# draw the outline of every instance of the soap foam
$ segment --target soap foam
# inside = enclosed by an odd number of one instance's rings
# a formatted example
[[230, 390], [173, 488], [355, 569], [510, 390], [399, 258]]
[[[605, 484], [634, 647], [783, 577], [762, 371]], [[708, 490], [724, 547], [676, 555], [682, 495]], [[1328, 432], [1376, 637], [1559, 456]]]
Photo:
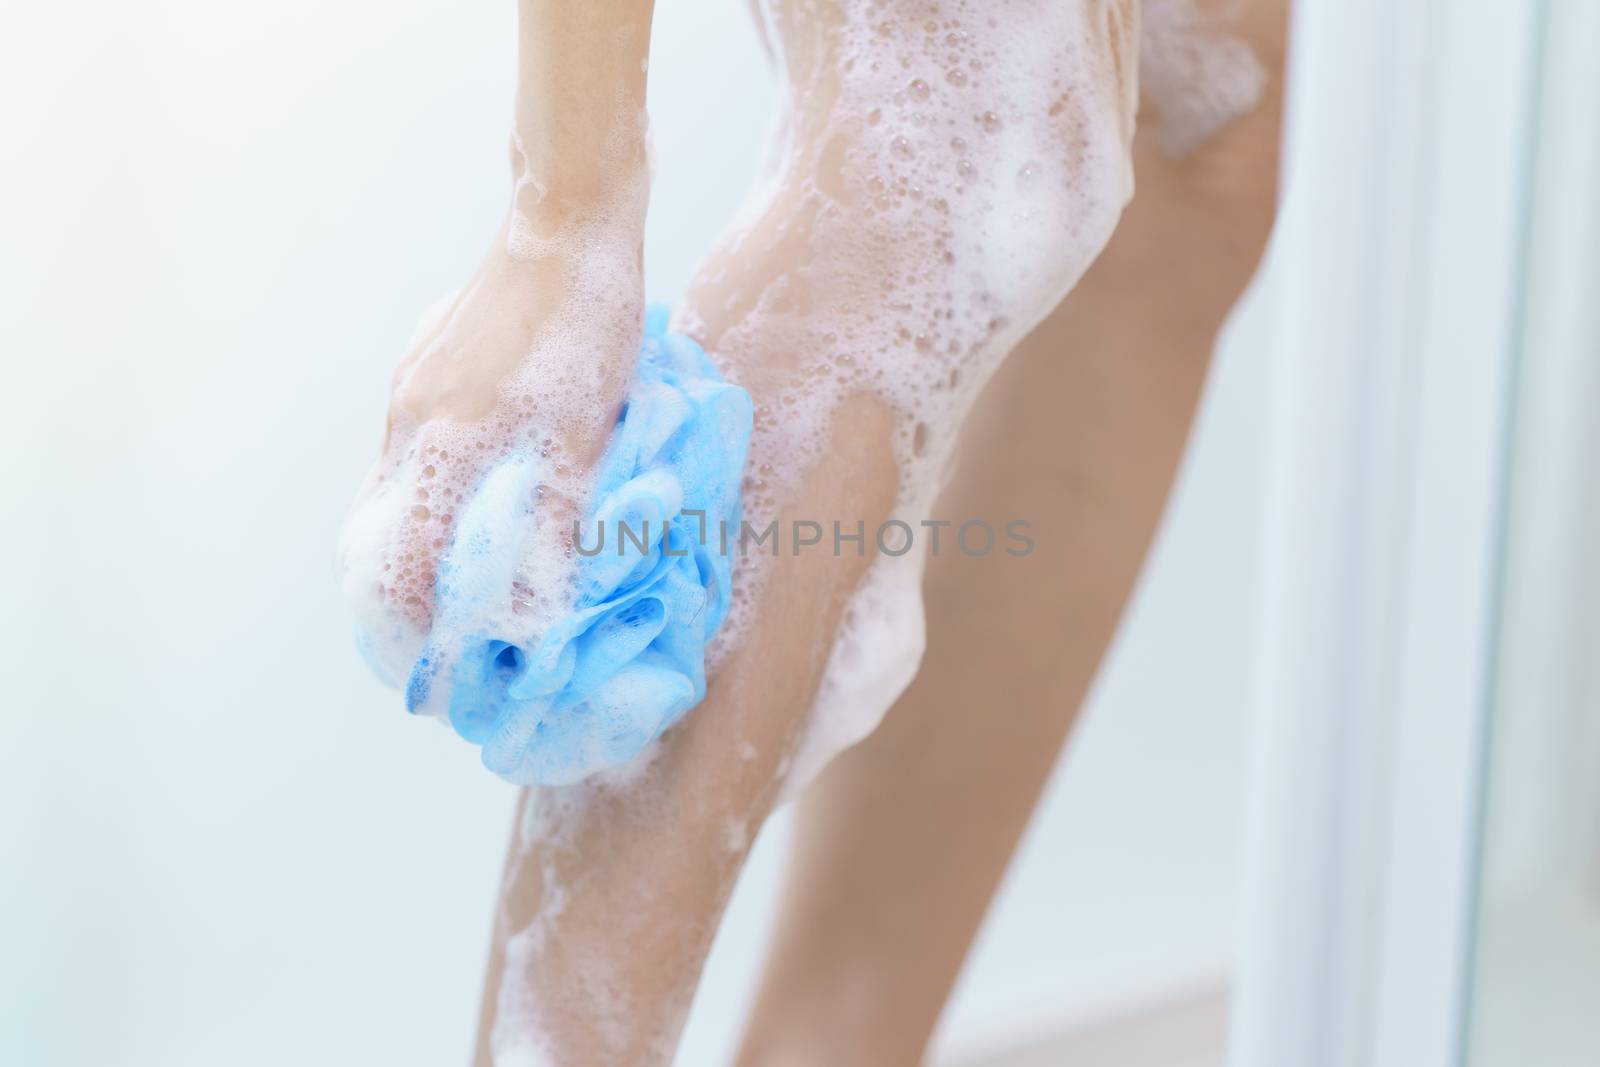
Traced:
[[[668, 1063], [693, 999], [693, 984], [665, 991], [662, 1000], [642, 1005], [630, 990], [627, 960], [575, 937], [559, 936], [569, 908], [583, 903], [581, 880], [573, 884], [562, 877], [561, 864], [575, 857], [596, 820], [607, 819], [609, 812], [595, 808], [624, 795], [629, 802], [652, 807], [663, 802], [644, 777], [652, 756], [646, 755], [631, 765], [608, 771], [569, 788], [532, 790], [524, 795], [514, 834], [508, 868], [520, 882], [536, 876], [540, 890], [530, 913], [517, 925], [502, 894], [496, 919], [496, 935], [506, 946], [488, 1044], [496, 1067], [547, 1067], [570, 1062], [571, 1048], [560, 1048], [551, 1035], [562, 1028], [557, 1020], [579, 1020], [592, 1042], [582, 1050], [581, 1063]], [[636, 906], [612, 917], [608, 925], [619, 943], [626, 943], [629, 930], [657, 931], [674, 921], [647, 887], [631, 898]], [[741, 826], [731, 819], [724, 827], [725, 847], [733, 848]], [[731, 880], [719, 888], [723, 896], [732, 891]], [[648, 1049], [643, 1056], [622, 1051]]]
[[[796, 30], [812, 25], [783, 4], [767, 12], [792, 99], [772, 141], [766, 180], [741, 212], [728, 247], [794, 241], [803, 259], [728, 314], [680, 312], [679, 326], [729, 363], [735, 381], [743, 352], [797, 353], [782, 387], [758, 407], [744, 496], [748, 521], [759, 530], [776, 518], [830, 437], [832, 414], [853, 394], [875, 395], [896, 415], [893, 445], [900, 481], [893, 515], [915, 528], [930, 515], [952, 457], [959, 426], [1000, 360], [1062, 299], [1106, 242], [1133, 187], [1129, 146], [1134, 120], [1135, 31], [1129, 5], [1091, 0], [1073, 5], [1043, 0], [1008, 5], [1003, 16], [978, 0], [958, 0], [903, 13], [906, 5], [848, 3], [822, 45]], [[839, 750], [869, 734], [914, 674], [924, 645], [920, 582], [926, 554], [921, 547], [900, 557], [877, 556], [845, 614], [786, 788], [796, 790]], [[766, 568], [753, 553], [736, 575], [734, 612], [719, 651], [737, 641], [757, 603]], [[774, 236], [759, 229], [770, 216], [786, 216], [791, 232]], [[840, 76], [814, 78], [814, 46], [830, 52], [821, 65]], [[712, 336], [702, 318], [732, 321]]]
[[1145, 0], [1140, 49], [1140, 75], [1142, 90], [1158, 115], [1157, 137], [1164, 153], [1179, 158], [1195, 150], [1259, 103], [1265, 84], [1265, 71], [1248, 44], [1231, 30], [1245, 4], [1240, 0], [1226, 0], [1203, 11], [1193, 0]]
[[[758, 243], [762, 219], [787, 212], [791, 232], [778, 237], [817, 256], [769, 283], [709, 346], [737, 363], [743, 351], [801, 353], [787, 387], [758, 409], [745, 510], [758, 530], [775, 518], [829, 438], [832, 414], [852, 393], [874, 395], [897, 415], [893, 445], [901, 482], [892, 514], [915, 528], [930, 514], [949, 469], [960, 425], [1001, 359], [1066, 295], [1106, 242], [1132, 190], [1131, 142], [1140, 91], [1157, 116], [1159, 144], [1170, 155], [1190, 152], [1258, 104], [1265, 80], [1261, 64], [1233, 30], [1238, 4], [1198, 10], [1192, 0], [1145, 0], [1142, 11], [1114, 0], [1014, 3], [1000, 16], [988, 3], [959, 1], [919, 6], [914, 18], [894, 3], [846, 3], [829, 39], [838, 81], [804, 75], [816, 59], [789, 45], [819, 30], [791, 4], [768, 5], [763, 29], [785, 71], [791, 98], [770, 146], [766, 179], [742, 209], [729, 240], [734, 248]], [[792, 796], [840, 751], [867, 736], [914, 677], [924, 646], [921, 588], [927, 539], [905, 556], [877, 556], [847, 607], [784, 789]], [[735, 577], [736, 611], [717, 652], [731, 646], [748, 625], [766, 566], [752, 557]], [[690, 308], [679, 316], [684, 332], [706, 334]]]

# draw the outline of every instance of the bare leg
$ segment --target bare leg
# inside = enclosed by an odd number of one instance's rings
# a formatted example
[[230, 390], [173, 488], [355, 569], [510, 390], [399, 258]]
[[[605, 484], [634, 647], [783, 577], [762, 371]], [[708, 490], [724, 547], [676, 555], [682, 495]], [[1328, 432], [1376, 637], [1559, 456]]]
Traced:
[[[771, 27], [791, 94], [769, 181], [694, 284], [683, 319], [758, 404], [747, 505], [757, 526], [799, 518], [873, 527], [928, 487], [919, 479], [945, 455], [970, 396], [1009, 349], [1075, 283], [1114, 225], [1125, 194], [1131, 40], [1126, 5], [1019, 0], [994, 13], [987, 4], [836, 0], [775, 5]], [[741, 568], [742, 630], [711, 682], [706, 700], [664, 738], [647, 764], [603, 781], [528, 795], [507, 865], [477, 1046], [479, 1063], [654, 1064], [669, 1059], [710, 940], [750, 837], [770, 809], [818, 687], [844, 607], [873, 562], [872, 550], [792, 554], [785, 538], [782, 555]]]
[[[766, 588], [762, 613], [683, 727], [668, 733], [646, 766], [631, 770], [625, 779], [525, 793], [511, 850], [488, 971], [477, 1055], [478, 1064], [653, 1064], [669, 1062], [721, 912], [749, 843], [771, 804], [783, 757], [815, 687], [824, 659], [810, 635], [829, 633], [866, 561], [811, 554], [782, 559]], [[850, 410], [850, 432], [840, 435], [801, 489], [809, 506], [882, 516], [892, 502], [894, 471], [888, 460], [888, 424], [881, 410], [859, 403]]]
[[1182, 450], [1215, 335], [1255, 268], [1274, 216], [1285, 1], [1258, 0], [1238, 27], [1269, 73], [1265, 93], [1257, 109], [1181, 161], [1163, 155], [1154, 128], [1135, 143], [1138, 194], [1108, 248], [1065, 303], [1027, 338], [991, 383], [965, 429], [957, 474], [940, 501], [940, 515], [1030, 518], [1039, 550], [1026, 559], [971, 559], [952, 551], [930, 561], [927, 577], [928, 650], [916, 679], [873, 737], [841, 756], [803, 798], [791, 877], [778, 933], [740, 1063], [765, 1067], [819, 1063], [887, 1067], [918, 1063], [973, 937], [1116, 627], [1159, 517]]

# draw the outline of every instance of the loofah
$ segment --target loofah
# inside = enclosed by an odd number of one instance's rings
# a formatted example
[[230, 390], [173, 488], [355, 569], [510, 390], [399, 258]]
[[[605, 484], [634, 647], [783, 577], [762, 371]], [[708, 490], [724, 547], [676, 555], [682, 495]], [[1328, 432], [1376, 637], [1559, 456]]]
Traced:
[[408, 710], [446, 717], [461, 738], [480, 746], [486, 767], [517, 785], [563, 785], [626, 763], [705, 696], [705, 646], [721, 626], [731, 599], [731, 560], [720, 531], [736, 536], [742, 514], [740, 486], [752, 426], [752, 404], [745, 390], [725, 382], [695, 341], [666, 329], [666, 308], [649, 309], [638, 368], [610, 441], [593, 478], [585, 519], [577, 528], [571, 560], [573, 603], [537, 634], [519, 632], [505, 604], [530, 541], [529, 525], [539, 523], [544, 464], [538, 456], [512, 453], [492, 467], [459, 512], [452, 541], [439, 560], [432, 627], [405, 684]]

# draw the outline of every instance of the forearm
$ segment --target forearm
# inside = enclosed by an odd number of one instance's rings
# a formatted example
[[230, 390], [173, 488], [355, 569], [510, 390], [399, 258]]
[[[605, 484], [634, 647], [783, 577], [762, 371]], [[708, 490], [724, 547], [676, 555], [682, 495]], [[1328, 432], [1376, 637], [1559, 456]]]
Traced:
[[587, 402], [565, 405], [578, 424], [551, 427], [581, 461], [593, 458], [610, 423], [637, 350], [643, 310], [641, 255], [648, 190], [645, 97], [652, 0], [519, 0], [518, 77], [511, 145], [512, 202], [477, 274], [419, 334], [397, 377], [394, 407], [412, 421], [478, 421], [499, 410], [514, 422], [526, 421], [503, 409], [502, 386], [511, 374], [543, 362], [547, 374], [560, 374], [579, 354], [568, 340], [581, 335], [588, 343], [581, 347], [599, 372]]
[[518, 210], [532, 217], [589, 210], [622, 199], [638, 209], [642, 225], [647, 130], [646, 89], [653, 0], [519, 0], [518, 67], [512, 157], [514, 176], [518, 181]]

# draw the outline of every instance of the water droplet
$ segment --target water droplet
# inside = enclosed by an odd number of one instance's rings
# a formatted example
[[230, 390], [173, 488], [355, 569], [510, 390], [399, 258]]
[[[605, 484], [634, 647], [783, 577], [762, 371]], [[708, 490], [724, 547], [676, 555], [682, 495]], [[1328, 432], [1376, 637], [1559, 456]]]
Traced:
[[962, 70], [958, 68], [953, 68], [947, 72], [947, 80], [952, 86], [961, 87], [966, 85], [968, 78], [966, 73]]
[[912, 156], [913, 152], [911, 143], [905, 136], [896, 136], [891, 143], [891, 147], [894, 153], [903, 158], [908, 158]]
[[1040, 165], [1035, 161], [1028, 161], [1017, 173], [1017, 184], [1019, 188], [1026, 188], [1034, 184], [1040, 173]]
[[993, 133], [999, 129], [1001, 125], [1001, 121], [998, 115], [992, 111], [985, 111], [981, 117], [981, 124], [985, 132]]
[[958, 174], [964, 181], [970, 181], [974, 179], [976, 175], [976, 167], [968, 160], [964, 159], [958, 162], [957, 169]]
[[950, 144], [952, 149], [959, 154], [963, 154], [967, 149], [967, 143], [960, 137], [952, 137]]
[[931, 91], [929, 84], [921, 78], [912, 80], [909, 86], [909, 90], [912, 97], [919, 101], [928, 101]]

